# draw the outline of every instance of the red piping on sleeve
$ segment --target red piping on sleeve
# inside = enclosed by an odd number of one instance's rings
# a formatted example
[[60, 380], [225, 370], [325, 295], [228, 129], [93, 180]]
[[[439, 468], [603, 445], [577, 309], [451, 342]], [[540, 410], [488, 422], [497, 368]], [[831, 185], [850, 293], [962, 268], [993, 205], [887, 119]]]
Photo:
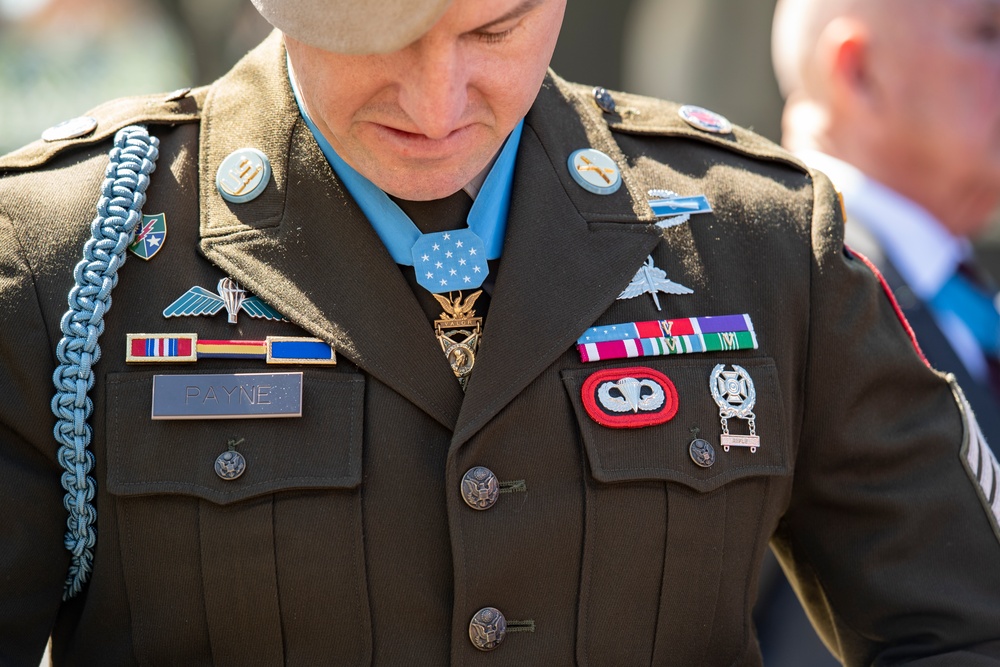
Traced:
[[914, 331], [909, 323], [892, 291], [881, 272], [867, 257], [851, 248], [845, 244], [845, 250], [851, 256], [861, 261], [875, 276], [879, 281], [895, 312], [899, 321], [908, 335], [917, 354], [927, 367], [931, 369], [931, 365], [922, 351], [918, 342]]

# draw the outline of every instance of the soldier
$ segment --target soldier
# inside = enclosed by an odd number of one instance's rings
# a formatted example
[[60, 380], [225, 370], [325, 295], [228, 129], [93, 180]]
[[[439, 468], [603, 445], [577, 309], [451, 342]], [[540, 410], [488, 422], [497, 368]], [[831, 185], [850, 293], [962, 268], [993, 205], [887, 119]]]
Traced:
[[256, 1], [277, 31], [218, 82], [204, 89], [112, 102], [0, 160], [0, 311], [8, 324], [0, 338], [0, 456], [4, 504], [0, 652], [4, 664], [35, 664], [50, 632], [57, 665], [760, 664], [750, 616], [761, 557], [772, 539], [815, 617], [848, 665], [928, 659], [955, 664], [1000, 663], [1000, 546], [994, 495], [998, 468], [956, 383], [928, 367], [871, 269], [843, 249], [841, 207], [829, 182], [780, 149], [706, 110], [570, 84], [546, 69], [565, 5], [564, 0]]

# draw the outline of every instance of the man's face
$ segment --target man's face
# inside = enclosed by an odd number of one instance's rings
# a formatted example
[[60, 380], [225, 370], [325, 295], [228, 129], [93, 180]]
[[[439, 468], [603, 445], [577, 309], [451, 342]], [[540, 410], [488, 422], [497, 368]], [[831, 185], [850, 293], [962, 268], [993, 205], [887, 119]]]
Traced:
[[[935, 174], [940, 183], [953, 182], [995, 196], [1000, 195], [1000, 0], [897, 0], [894, 19], [882, 23], [884, 38], [874, 36], [873, 77], [880, 81], [884, 117], [876, 120], [901, 156], [900, 168], [920, 170], [925, 174]], [[956, 188], [955, 199], [973, 195], [959, 195]]]
[[297, 81], [310, 116], [341, 157], [380, 188], [403, 199], [426, 200], [446, 197], [462, 188], [487, 166], [509, 133], [530, 108], [541, 85], [557, 39], [566, 0], [455, 0], [439, 22], [418, 41], [394, 53], [356, 56], [331, 53], [284, 37]]

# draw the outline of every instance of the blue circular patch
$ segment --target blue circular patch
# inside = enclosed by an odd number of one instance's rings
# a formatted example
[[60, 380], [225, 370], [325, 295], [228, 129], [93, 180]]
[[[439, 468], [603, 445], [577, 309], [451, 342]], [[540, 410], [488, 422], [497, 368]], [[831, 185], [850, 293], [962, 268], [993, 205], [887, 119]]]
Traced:
[[599, 195], [609, 195], [615, 193], [621, 186], [621, 173], [616, 163], [607, 155], [595, 149], [588, 148], [578, 150], [572, 153], [568, 160], [568, 169], [574, 180], [583, 188], [589, 192]]
[[271, 168], [268, 158], [259, 150], [252, 148], [244, 148], [233, 152], [221, 163], [217, 172], [216, 181], [217, 188], [221, 196], [226, 200], [233, 203], [246, 203], [256, 198], [266, 189], [271, 177]]

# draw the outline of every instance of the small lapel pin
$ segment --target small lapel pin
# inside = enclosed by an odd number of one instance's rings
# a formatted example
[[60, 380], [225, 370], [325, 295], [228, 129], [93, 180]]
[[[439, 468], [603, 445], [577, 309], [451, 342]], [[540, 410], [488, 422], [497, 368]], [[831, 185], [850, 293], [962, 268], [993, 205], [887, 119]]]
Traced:
[[266, 189], [271, 177], [271, 168], [268, 158], [261, 151], [251, 148], [243, 148], [232, 153], [223, 160], [218, 169], [216, 177], [216, 185], [221, 196], [226, 200], [233, 203], [246, 203], [256, 198]]
[[46, 142], [51, 142], [67, 140], [79, 138], [91, 133], [97, 128], [98, 124], [97, 120], [92, 117], [86, 116], [81, 116], [60, 123], [45, 130], [42, 134], [42, 139]]
[[692, 105], [686, 105], [681, 107], [678, 111], [679, 117], [694, 128], [707, 132], [717, 134], [729, 134], [733, 132], [733, 127], [729, 120], [723, 116], [717, 113], [701, 107]]
[[285, 319], [282, 315], [256, 296], [247, 296], [246, 291], [241, 288], [237, 282], [229, 278], [222, 278], [217, 284], [217, 294], [199, 286], [192, 287], [164, 310], [163, 315], [167, 317], [214, 315], [224, 308], [228, 315], [228, 322], [236, 325], [239, 312], [244, 311], [251, 317], [279, 321]]
[[570, 155], [568, 162], [568, 168], [573, 179], [583, 188], [589, 192], [600, 195], [609, 195], [615, 193], [620, 187], [622, 182], [620, 170], [614, 160], [604, 153], [594, 149], [588, 148], [575, 151]]
[[653, 257], [649, 256], [646, 262], [639, 269], [630, 283], [621, 293], [618, 297], [619, 300], [634, 298], [647, 293], [651, 295], [658, 310], [662, 310], [657, 295], [660, 292], [677, 295], [692, 294], [693, 290], [667, 279], [665, 271], [655, 267]]
[[599, 108], [606, 113], [613, 114], [616, 112], [616, 103], [609, 91], [602, 87], [595, 87], [592, 92], [594, 100]]
[[157, 254], [163, 247], [167, 233], [167, 229], [165, 215], [161, 213], [153, 216], [143, 215], [142, 226], [136, 235], [135, 240], [128, 248], [133, 254], [147, 261]]

